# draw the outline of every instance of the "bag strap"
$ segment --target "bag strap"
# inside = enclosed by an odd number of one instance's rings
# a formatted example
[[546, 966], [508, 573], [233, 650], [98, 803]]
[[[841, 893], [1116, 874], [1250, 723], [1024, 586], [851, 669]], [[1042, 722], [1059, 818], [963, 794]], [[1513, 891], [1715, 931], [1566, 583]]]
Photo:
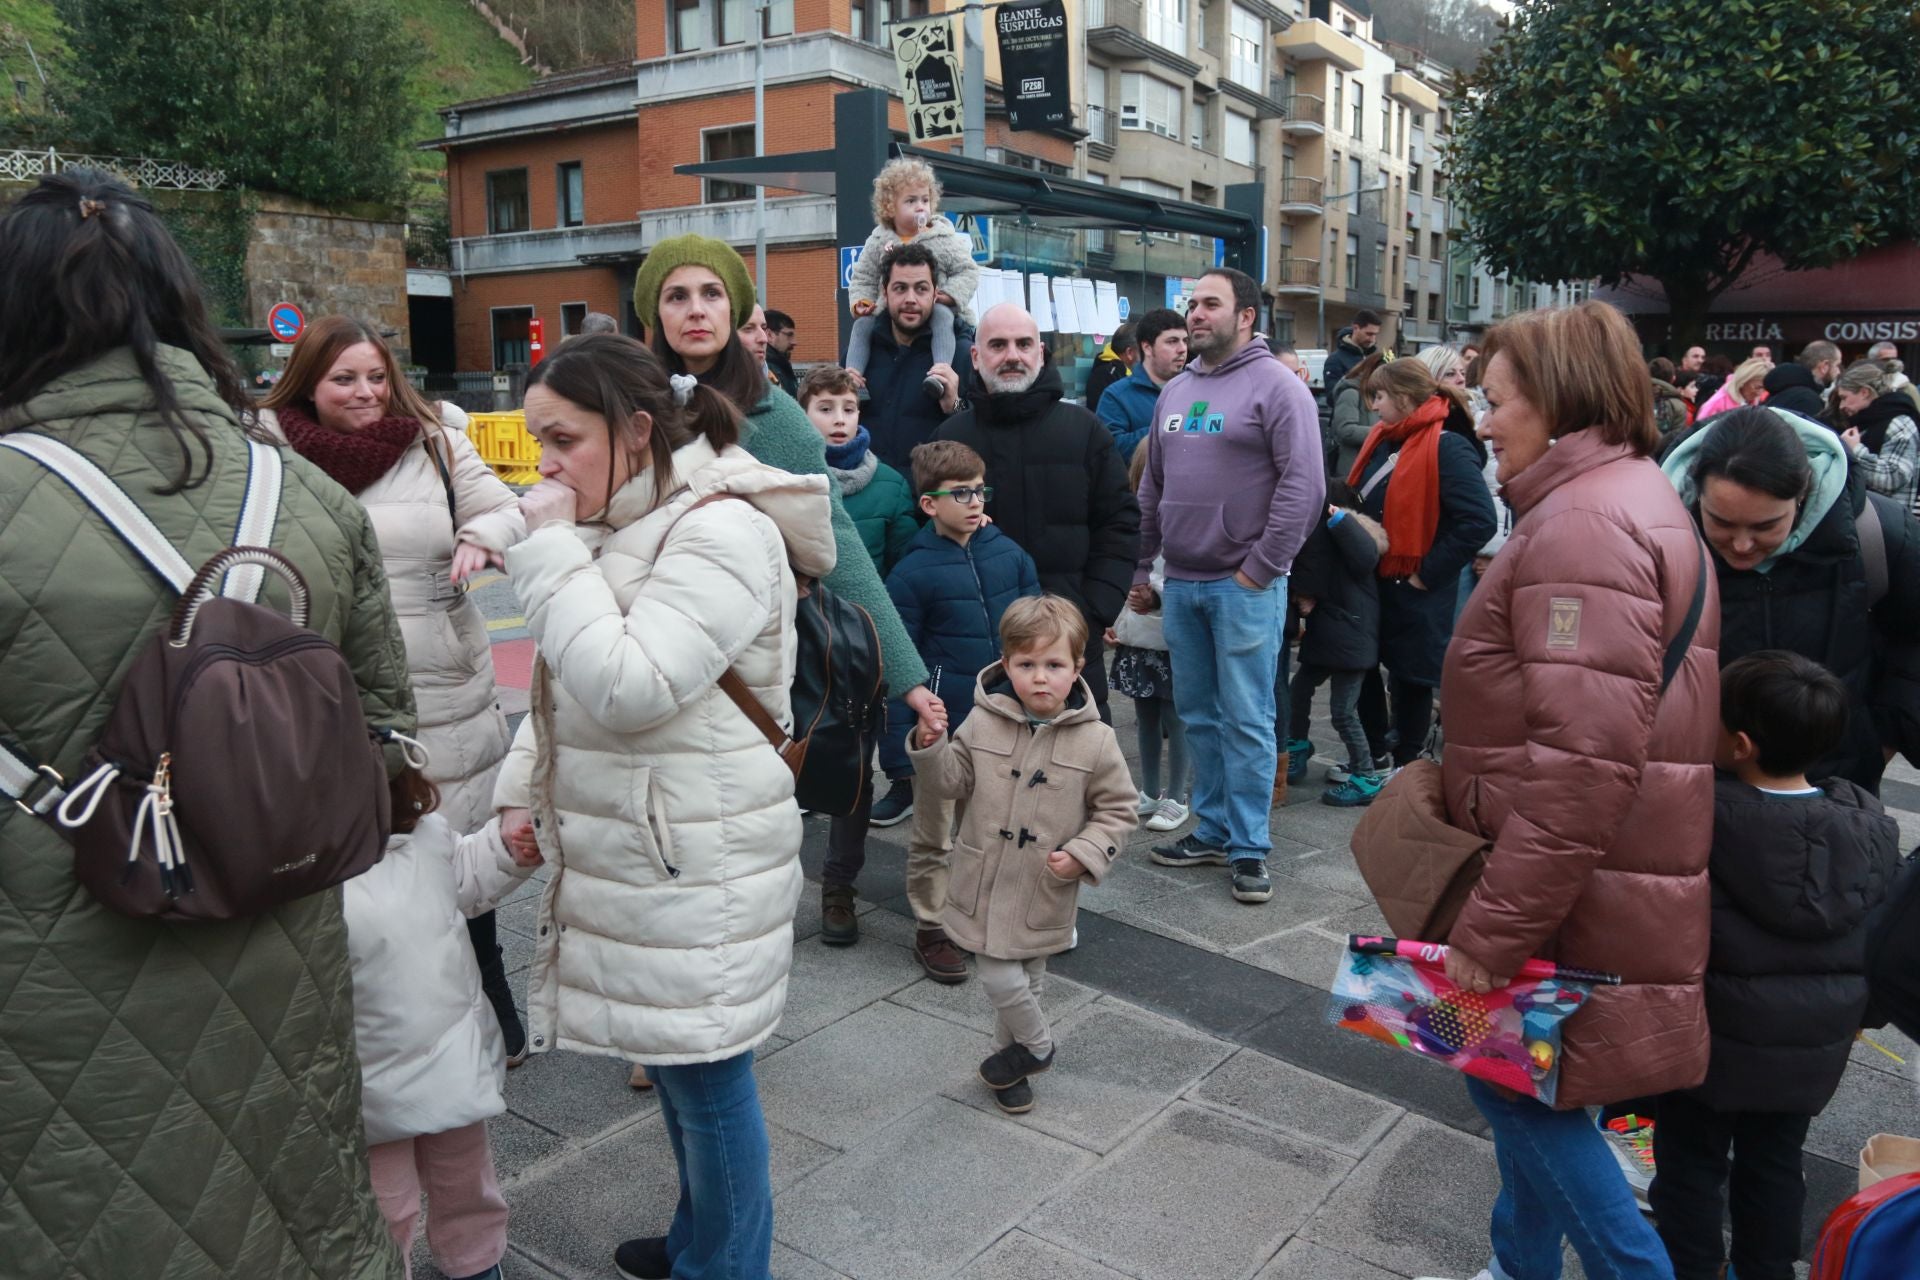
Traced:
[[1862, 510], [1855, 523], [1860, 550], [1869, 589], [1869, 609], [1875, 606], [1887, 596], [1890, 584], [1890, 576], [1884, 528], [1871, 494], [1867, 494]]
[[457, 543], [460, 525], [458, 520], [454, 486], [447, 461], [442, 458], [431, 436], [422, 440], [423, 447], [432, 461], [436, 471], [442, 481], [446, 496], [449, 514]]
[[1703, 615], [1707, 591], [1707, 578], [1710, 568], [1703, 545], [1696, 534], [1696, 547], [1699, 559], [1696, 587], [1688, 613], [1672, 642], [1668, 645], [1663, 659], [1660, 691], [1662, 696], [1682, 665]]
[[[797, 775], [806, 751], [806, 744], [795, 740], [782, 728], [766, 708], [751, 691], [736, 671], [730, 667], [719, 676], [718, 687], [739, 709]], [[675, 518], [663, 536], [663, 543], [680, 521], [701, 508], [725, 500], [748, 501], [743, 496], [728, 492], [715, 492], [697, 500]]]
[[[67, 483], [177, 594], [184, 594], [197, 573], [133, 500], [95, 464], [61, 441], [28, 431], [0, 435], [0, 445], [32, 459]], [[285, 464], [276, 448], [249, 440], [249, 478], [235, 532], [235, 546], [269, 546], [281, 503]], [[23, 812], [46, 819], [65, 796], [63, 777], [49, 765], [39, 762], [13, 742], [0, 742], [0, 796], [13, 801]], [[265, 574], [257, 564], [236, 565], [227, 574], [222, 596], [251, 602], [257, 599]]]

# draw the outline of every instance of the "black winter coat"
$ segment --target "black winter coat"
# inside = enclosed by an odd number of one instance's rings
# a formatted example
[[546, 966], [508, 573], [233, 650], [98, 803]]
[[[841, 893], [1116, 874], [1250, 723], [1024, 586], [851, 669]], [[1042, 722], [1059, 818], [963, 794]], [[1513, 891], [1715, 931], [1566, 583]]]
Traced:
[[1899, 828], [1870, 794], [1840, 778], [1826, 781], [1822, 797], [1770, 796], [1723, 774], [1716, 780], [1714, 832], [1709, 869], [1712, 885], [1712, 938], [1705, 990], [1712, 1045], [1708, 1076], [1693, 1096], [1718, 1110], [1818, 1114], [1835, 1094], [1867, 1006], [1866, 946], [1870, 917], [1892, 887], [1899, 860]]
[[[1457, 600], [1458, 577], [1498, 527], [1481, 462], [1472, 443], [1453, 430], [1443, 430], [1439, 444], [1440, 516], [1434, 541], [1418, 571], [1424, 590], [1405, 579], [1380, 580], [1380, 661], [1401, 681], [1432, 687], [1440, 685], [1442, 664], [1451, 635]], [[1387, 494], [1400, 478], [1398, 471], [1368, 494], [1360, 510], [1383, 524]], [[1359, 488], [1365, 493], [1367, 483], [1402, 446], [1384, 441], [1370, 458]]]
[[1767, 405], [1772, 408], [1784, 409], [1815, 421], [1820, 421], [1827, 406], [1820, 387], [1810, 370], [1796, 362], [1787, 362], [1769, 371], [1762, 384], [1768, 393]]
[[1337, 522], [1323, 521], [1316, 525], [1295, 561], [1289, 580], [1289, 601], [1314, 600], [1313, 610], [1305, 615], [1305, 628], [1298, 652], [1299, 662], [1337, 671], [1365, 671], [1379, 662], [1380, 609], [1378, 563], [1387, 546], [1386, 533], [1373, 519], [1349, 510]]
[[1323, 365], [1321, 384], [1330, 393], [1346, 375], [1377, 348], [1359, 346], [1351, 340], [1351, 326], [1338, 332], [1335, 349], [1329, 354]]
[[1102, 395], [1109, 387], [1131, 376], [1131, 370], [1124, 361], [1097, 359], [1089, 371], [1083, 398], [1084, 405], [1091, 412], [1097, 412], [1099, 402]]
[[[911, 479], [911, 449], [931, 439], [946, 417], [935, 400], [926, 394], [923, 385], [933, 365], [931, 331], [925, 329], [904, 349], [897, 342], [886, 316], [880, 313], [871, 332], [869, 359], [865, 375], [870, 399], [862, 407], [861, 422], [870, 432], [872, 450], [887, 464]], [[959, 399], [964, 404], [972, 387], [971, 341], [957, 336], [953, 366], [959, 376]]]
[[945, 421], [934, 437], [968, 444], [985, 459], [987, 483], [996, 491], [986, 510], [995, 525], [1033, 556], [1044, 591], [1074, 600], [1088, 621], [1090, 656], [1085, 675], [1100, 702], [1106, 701], [1100, 638], [1123, 606], [1132, 581], [1138, 548], [1140, 512], [1111, 433], [1092, 412], [1062, 400], [1063, 386], [1058, 370], [1048, 362], [1027, 392], [979, 395], [971, 406]]
[[[1715, 552], [1712, 556], [1720, 592], [1722, 626], [1719, 654], [1722, 667], [1757, 650], [1786, 649], [1821, 662], [1841, 680], [1848, 692], [1851, 711], [1845, 740], [1837, 751], [1810, 770], [1810, 776], [1838, 776], [1876, 792], [1885, 765], [1881, 742], [1920, 749], [1920, 672], [1904, 676], [1901, 671], [1920, 665], [1920, 655], [1911, 656], [1920, 630], [1920, 530], [1896, 501], [1865, 493], [1855, 477], [1801, 546], [1774, 561], [1767, 572], [1731, 569]], [[1865, 501], [1874, 502], [1888, 556], [1890, 591], [1869, 613], [1869, 591], [1856, 528], [1856, 514]]]

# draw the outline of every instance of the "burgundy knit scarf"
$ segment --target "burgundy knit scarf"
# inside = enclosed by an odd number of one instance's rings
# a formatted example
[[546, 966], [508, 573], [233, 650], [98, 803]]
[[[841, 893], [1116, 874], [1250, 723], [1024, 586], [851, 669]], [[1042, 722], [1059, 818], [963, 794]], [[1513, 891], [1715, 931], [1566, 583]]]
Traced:
[[322, 426], [300, 409], [288, 404], [277, 410], [278, 422], [290, 446], [355, 496], [384, 476], [410, 447], [421, 440], [421, 424], [416, 418], [401, 416], [383, 417], [353, 432], [338, 432]]

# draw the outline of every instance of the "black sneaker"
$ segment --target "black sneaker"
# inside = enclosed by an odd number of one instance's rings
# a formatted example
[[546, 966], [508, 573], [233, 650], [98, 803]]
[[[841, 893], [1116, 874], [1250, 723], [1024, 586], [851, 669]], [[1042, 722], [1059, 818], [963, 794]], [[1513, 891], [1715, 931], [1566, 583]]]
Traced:
[[620, 1274], [630, 1280], [669, 1280], [672, 1273], [672, 1266], [667, 1253], [665, 1236], [628, 1240], [619, 1245], [615, 1254], [615, 1265]]
[[1175, 867], [1207, 865], [1226, 865], [1228, 861], [1225, 850], [1209, 843], [1194, 833], [1189, 834], [1169, 844], [1153, 846], [1150, 855], [1152, 862], [1161, 865]]
[[1033, 1108], [1034, 1100], [1031, 1086], [1023, 1079], [1004, 1089], [998, 1089], [991, 1091], [995, 1104], [1002, 1112], [1009, 1114], [1025, 1114]]
[[854, 903], [855, 891], [852, 885], [822, 885], [822, 927], [821, 938], [823, 945], [841, 947], [855, 945], [859, 939], [859, 925]]
[[1261, 859], [1242, 858], [1232, 862], [1232, 895], [1238, 901], [1250, 903], [1262, 903], [1271, 899], [1272, 887], [1265, 861]]
[[913, 784], [911, 778], [902, 778], [892, 782], [886, 794], [873, 804], [870, 815], [870, 825], [877, 827], [886, 827], [899, 824], [913, 813]]
[[1057, 1053], [1057, 1049], [1044, 1059], [1037, 1058], [1023, 1044], [1015, 1043], [991, 1055], [982, 1062], [979, 1071], [980, 1077], [991, 1089], [1004, 1090], [1024, 1080], [1030, 1075], [1048, 1071]]

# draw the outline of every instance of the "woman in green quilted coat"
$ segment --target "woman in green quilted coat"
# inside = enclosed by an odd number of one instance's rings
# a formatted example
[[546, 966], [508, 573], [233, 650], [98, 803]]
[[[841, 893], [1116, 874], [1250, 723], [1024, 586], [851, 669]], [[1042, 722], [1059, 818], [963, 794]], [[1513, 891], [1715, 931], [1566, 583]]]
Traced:
[[[0, 808], [0, 1273], [109, 1280], [396, 1280], [404, 1274], [368, 1186], [344, 924], [337, 890], [234, 922], [179, 925], [131, 919], [105, 910], [74, 879], [71, 848], [46, 821], [10, 803]], [[66, 443], [108, 474], [193, 565], [232, 542], [247, 478], [248, 449], [235, 413], [245, 392], [208, 319], [191, 267], [146, 203], [118, 181], [87, 169], [43, 179], [0, 223], [0, 433], [34, 432]], [[0, 738], [10, 750], [73, 777], [112, 707], [127, 663], [165, 621], [176, 596], [64, 482], [12, 448], [0, 452]], [[273, 544], [300, 568], [312, 592], [311, 625], [345, 651], [371, 724], [410, 733], [415, 721], [401, 636], [389, 602], [379, 550], [363, 509], [342, 489], [290, 453]]]

